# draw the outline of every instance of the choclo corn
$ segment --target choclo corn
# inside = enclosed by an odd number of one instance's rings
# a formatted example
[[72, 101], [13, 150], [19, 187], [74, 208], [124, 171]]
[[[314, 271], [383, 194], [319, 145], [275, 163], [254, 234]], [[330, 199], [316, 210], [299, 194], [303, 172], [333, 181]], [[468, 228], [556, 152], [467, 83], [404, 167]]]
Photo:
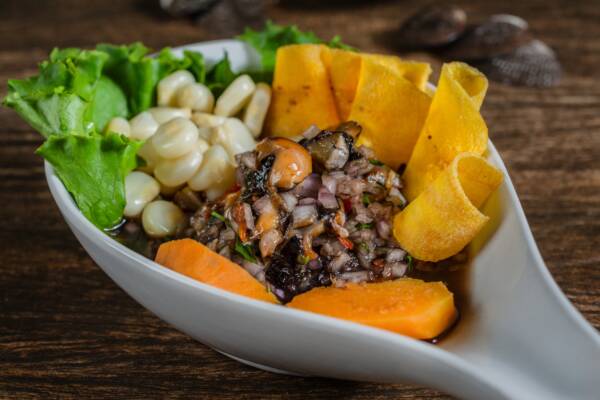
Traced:
[[191, 151], [198, 138], [198, 129], [189, 119], [181, 117], [177, 117], [159, 126], [160, 127], [152, 138], [152, 144], [159, 156], [168, 159], [172, 159], [177, 158]]
[[146, 205], [159, 195], [160, 188], [158, 183], [154, 178], [147, 174], [139, 171], [132, 171], [125, 179], [126, 206], [124, 210], [124, 216], [131, 218], [139, 216]]
[[153, 117], [159, 125], [167, 122], [174, 118], [181, 117], [189, 119], [191, 116], [191, 110], [188, 108], [162, 107], [151, 107], [148, 111]]
[[194, 111], [208, 112], [212, 112], [215, 100], [211, 91], [205, 85], [198, 83], [189, 83], [177, 90], [176, 95], [176, 104], [180, 107], [188, 108]]
[[195, 83], [195, 79], [193, 74], [186, 70], [178, 70], [160, 80], [157, 86], [157, 102], [159, 106], [171, 106], [175, 105], [175, 99], [177, 91], [184, 86], [188, 84]]
[[129, 137], [131, 133], [130, 123], [125, 118], [121, 117], [115, 117], [110, 120], [105, 129], [105, 132], [112, 132], [120, 134], [124, 136]]
[[258, 83], [247, 107], [244, 113], [243, 121], [255, 138], [259, 136], [262, 130], [265, 118], [270, 104], [271, 96], [271, 90], [270, 86], [264, 83]]
[[142, 216], [142, 225], [146, 233], [152, 237], [159, 238], [174, 235], [180, 227], [182, 227], [185, 222], [185, 215], [175, 204], [169, 201], [161, 200], [157, 200], [148, 204], [144, 209]]
[[188, 153], [175, 159], [167, 159], [162, 161], [157, 164], [154, 170], [154, 174], [161, 184], [172, 187], [180, 185], [184, 183], [194, 175], [200, 166], [203, 157], [197, 148]]
[[256, 87], [252, 79], [248, 75], [244, 74], [235, 79], [225, 90], [217, 100], [214, 113], [219, 116], [229, 117], [233, 116], [243, 108], [250, 99]]
[[134, 139], [141, 140], [145, 140], [149, 138], [154, 135], [159, 125], [154, 118], [149, 112], [145, 111], [133, 117], [130, 121], [130, 136]]

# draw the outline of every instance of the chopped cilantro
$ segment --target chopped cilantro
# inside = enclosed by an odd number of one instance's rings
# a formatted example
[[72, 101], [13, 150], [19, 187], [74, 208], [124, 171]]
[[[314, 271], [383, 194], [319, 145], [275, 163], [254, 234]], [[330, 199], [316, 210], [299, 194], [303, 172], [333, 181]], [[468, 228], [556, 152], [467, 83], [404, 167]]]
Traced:
[[227, 221], [225, 217], [221, 214], [215, 211], [212, 211], [211, 214], [211, 216], [225, 223], [227, 223]]
[[408, 268], [407, 266], [408, 271], [412, 270], [413, 266], [413, 257], [411, 255], [407, 254], [406, 257], [406, 259], [408, 263]]
[[252, 262], [257, 262], [256, 257], [254, 253], [254, 249], [252, 245], [248, 244], [244, 244], [238, 239], [240, 238], [236, 238], [236, 241], [234, 250], [239, 254], [247, 261]]
[[362, 202], [364, 205], [368, 205], [371, 204], [371, 199], [369, 195], [369, 194], [364, 193], [362, 197]]
[[384, 163], [376, 159], [370, 159], [369, 162], [370, 164], [378, 166], [384, 166]]
[[310, 258], [309, 257], [305, 255], [299, 254], [297, 257], [297, 263], [301, 265], [307, 265], [310, 260]]
[[373, 226], [373, 224], [371, 223], [358, 223], [356, 226], [356, 228], [360, 230], [367, 229], [371, 229]]

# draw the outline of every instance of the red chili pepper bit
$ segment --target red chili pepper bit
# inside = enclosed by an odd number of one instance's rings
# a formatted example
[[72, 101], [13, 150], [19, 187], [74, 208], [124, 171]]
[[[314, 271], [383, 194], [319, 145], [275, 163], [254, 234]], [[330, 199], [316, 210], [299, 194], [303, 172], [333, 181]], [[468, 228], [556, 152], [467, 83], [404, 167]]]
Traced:
[[344, 198], [343, 201], [344, 211], [347, 212], [351, 211], [352, 207], [351, 200], [348, 198]]
[[338, 239], [340, 242], [346, 249], [351, 250], [352, 250], [354, 246], [353, 242], [346, 238], [338, 237]]

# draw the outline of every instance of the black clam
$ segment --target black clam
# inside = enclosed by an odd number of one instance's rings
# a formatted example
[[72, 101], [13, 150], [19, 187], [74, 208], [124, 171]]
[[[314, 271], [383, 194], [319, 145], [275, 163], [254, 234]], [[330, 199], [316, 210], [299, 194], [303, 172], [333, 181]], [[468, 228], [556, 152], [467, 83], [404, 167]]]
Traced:
[[491, 79], [503, 83], [536, 87], [548, 87], [557, 84], [561, 75], [561, 66], [553, 50], [539, 40], [533, 40], [521, 46], [511, 53], [499, 56], [477, 63], [476, 66], [479, 69]]
[[519, 17], [512, 15], [505, 15], [494, 15], [482, 23], [471, 27], [457, 40], [451, 45], [444, 49], [443, 54], [447, 59], [474, 60], [480, 60], [507, 54], [513, 51], [520, 46], [531, 40], [528, 31], [528, 25], [526, 21]]
[[449, 44], [460, 36], [465, 30], [467, 18], [466, 13], [461, 9], [455, 6], [447, 5], [431, 5], [422, 9], [410, 17], [403, 23], [398, 32], [396, 39], [399, 46], [405, 48], [416, 48], [437, 47]]

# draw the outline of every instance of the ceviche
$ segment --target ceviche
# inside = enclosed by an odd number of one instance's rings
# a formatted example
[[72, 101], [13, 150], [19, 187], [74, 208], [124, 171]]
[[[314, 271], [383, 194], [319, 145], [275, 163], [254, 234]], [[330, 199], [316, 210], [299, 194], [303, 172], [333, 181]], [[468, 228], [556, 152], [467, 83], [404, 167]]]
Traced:
[[260, 32], [249, 30], [239, 37], [258, 51], [262, 65], [249, 71], [233, 71], [227, 55], [209, 67], [200, 52], [184, 51], [180, 57], [167, 48], [150, 57], [148, 49], [139, 43], [127, 46], [99, 45], [93, 50], [55, 49], [41, 65], [38, 76], [9, 82], [9, 92], [3, 103], [13, 108], [46, 139], [38, 151], [53, 167], [84, 215], [96, 226], [134, 250], [171, 269], [205, 283], [252, 298], [374, 326], [421, 339], [434, 339], [454, 324], [459, 314], [450, 277], [467, 258], [466, 247], [489, 219], [479, 209], [501, 182], [503, 174], [482, 157], [487, 147], [487, 127], [479, 112], [488, 84], [481, 72], [463, 63], [444, 64], [435, 90], [427, 84], [432, 69], [427, 63], [405, 60], [395, 56], [364, 53], [343, 44], [337, 37], [327, 43], [311, 33], [270, 23]]

